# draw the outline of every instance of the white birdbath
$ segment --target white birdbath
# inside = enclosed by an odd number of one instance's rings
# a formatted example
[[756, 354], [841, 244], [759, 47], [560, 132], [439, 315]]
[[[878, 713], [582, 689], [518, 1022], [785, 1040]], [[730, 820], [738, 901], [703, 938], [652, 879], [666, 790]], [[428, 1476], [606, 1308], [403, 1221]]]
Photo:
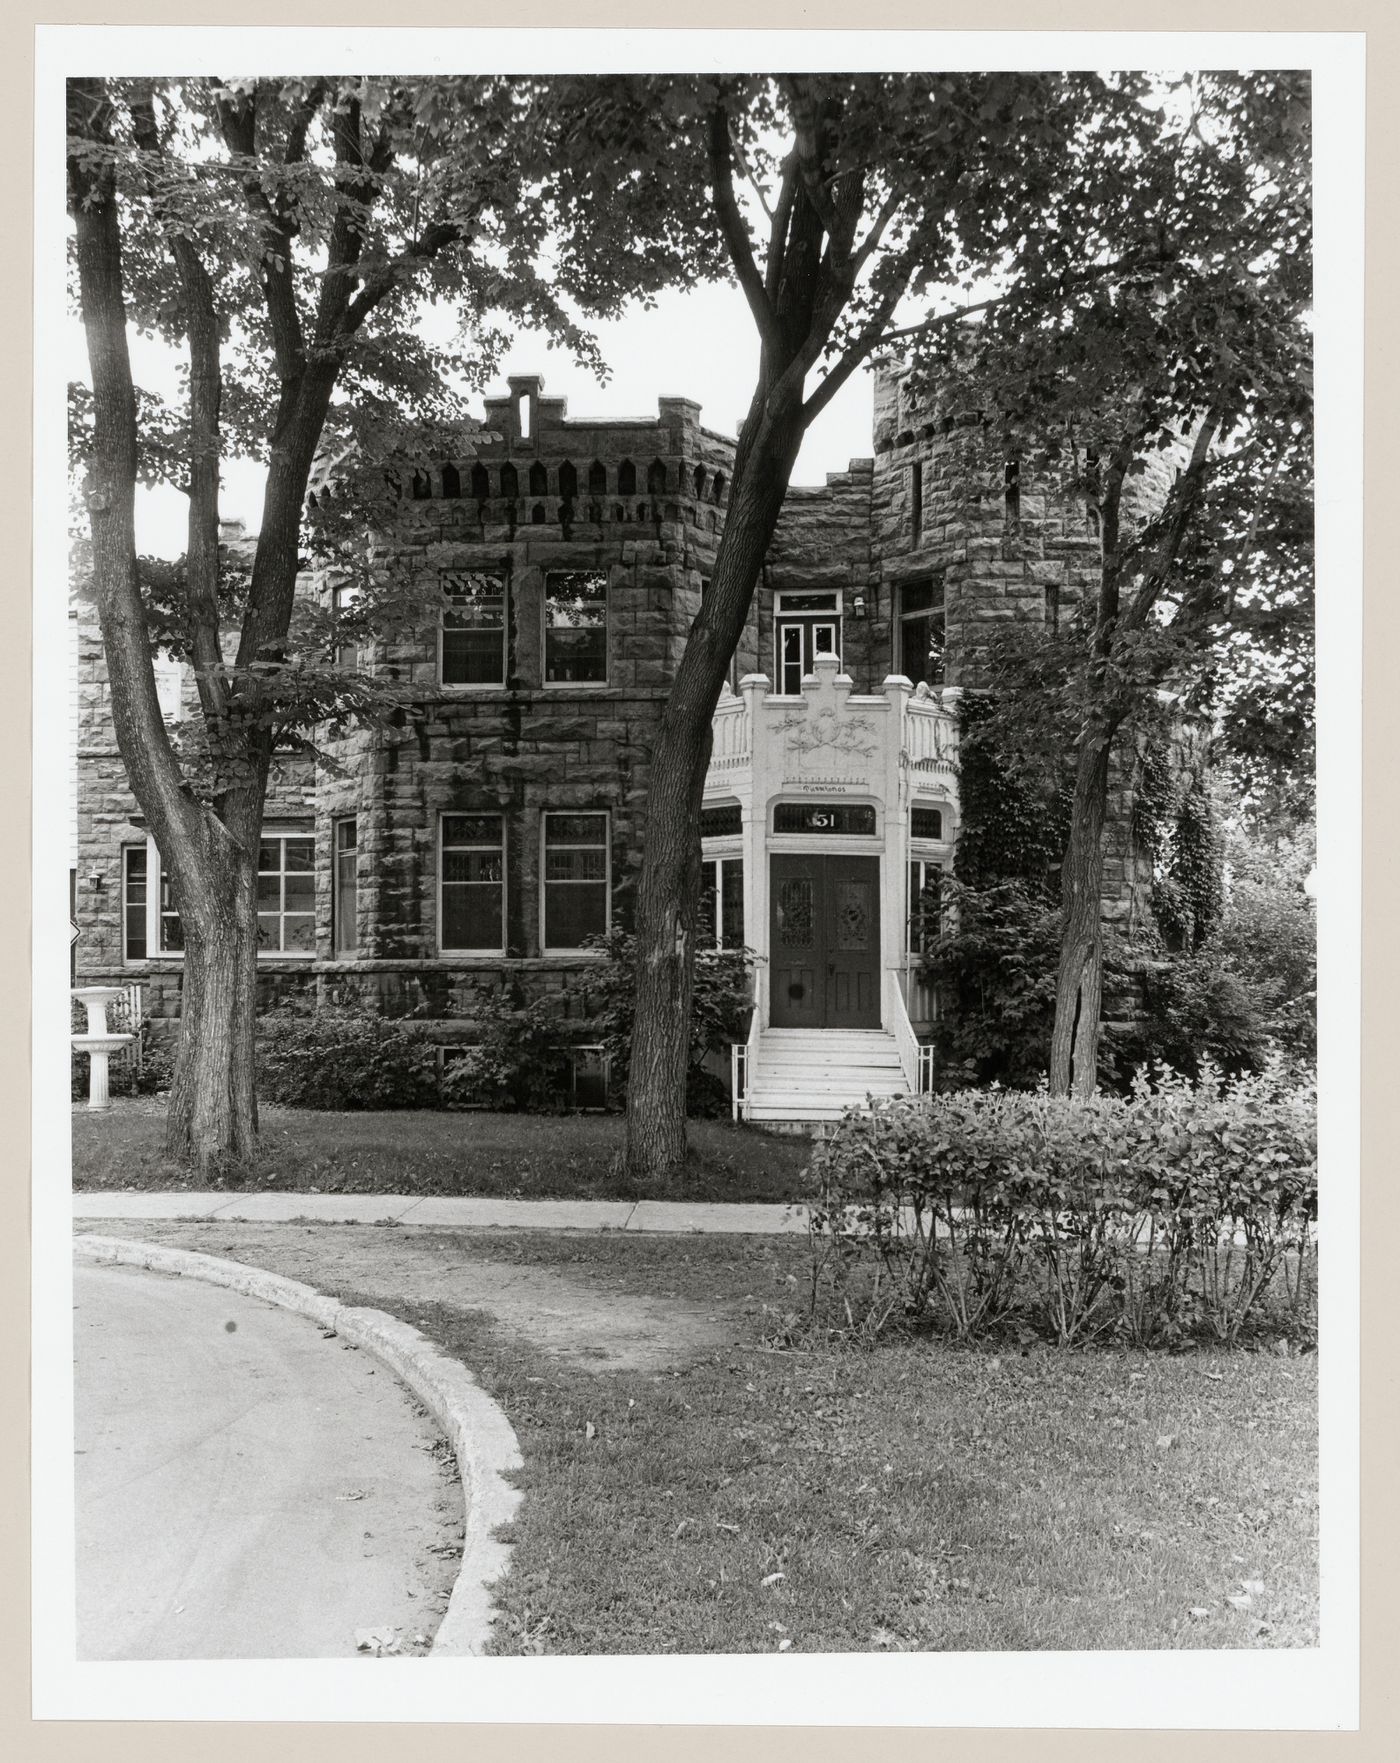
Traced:
[[107, 1027], [107, 1007], [113, 1001], [124, 996], [125, 987], [104, 986], [74, 989], [71, 995], [85, 1007], [88, 1033], [72, 1035], [74, 1049], [90, 1054], [89, 1110], [101, 1110], [110, 1107], [109, 1082], [109, 1060], [112, 1053], [131, 1043], [135, 1037], [129, 1033], [110, 1033]]

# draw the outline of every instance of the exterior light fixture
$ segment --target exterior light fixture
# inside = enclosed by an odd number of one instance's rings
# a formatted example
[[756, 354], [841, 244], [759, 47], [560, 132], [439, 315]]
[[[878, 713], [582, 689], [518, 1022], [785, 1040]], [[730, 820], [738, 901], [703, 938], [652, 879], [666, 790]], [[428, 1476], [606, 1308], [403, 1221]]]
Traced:
[[102, 871], [94, 870], [89, 873], [88, 880], [90, 891], [96, 893], [102, 892], [104, 887], [104, 876]]
[[863, 620], [866, 616], [866, 604], [864, 596], [857, 593], [853, 598], [852, 607], [852, 617], [857, 620]]

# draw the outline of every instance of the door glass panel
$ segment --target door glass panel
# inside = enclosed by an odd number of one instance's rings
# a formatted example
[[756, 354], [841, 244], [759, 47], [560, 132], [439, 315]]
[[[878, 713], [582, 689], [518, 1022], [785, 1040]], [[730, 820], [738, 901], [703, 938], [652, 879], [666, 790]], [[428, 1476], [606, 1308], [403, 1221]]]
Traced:
[[837, 880], [835, 891], [835, 947], [843, 951], [866, 951], [870, 945], [871, 921], [871, 896], [870, 885], [864, 881], [848, 879]]
[[838, 653], [836, 634], [836, 626], [832, 624], [818, 624], [813, 627], [813, 656]]
[[799, 695], [801, 690], [803, 634], [801, 625], [790, 624], [781, 627], [781, 690], [784, 695]]
[[785, 948], [810, 948], [813, 943], [813, 882], [807, 878], [788, 878], [780, 883], [777, 911], [780, 943]]

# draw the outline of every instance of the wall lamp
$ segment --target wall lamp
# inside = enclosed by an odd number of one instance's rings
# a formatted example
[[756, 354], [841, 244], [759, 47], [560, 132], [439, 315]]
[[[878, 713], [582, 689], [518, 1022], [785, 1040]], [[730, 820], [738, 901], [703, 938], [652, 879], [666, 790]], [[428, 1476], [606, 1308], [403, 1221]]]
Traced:
[[862, 620], [866, 618], [866, 602], [863, 594], [857, 594], [853, 597], [852, 606], [852, 617], [857, 620]]
[[96, 893], [102, 892], [104, 887], [104, 873], [99, 870], [94, 870], [89, 873], [88, 882], [90, 891]]

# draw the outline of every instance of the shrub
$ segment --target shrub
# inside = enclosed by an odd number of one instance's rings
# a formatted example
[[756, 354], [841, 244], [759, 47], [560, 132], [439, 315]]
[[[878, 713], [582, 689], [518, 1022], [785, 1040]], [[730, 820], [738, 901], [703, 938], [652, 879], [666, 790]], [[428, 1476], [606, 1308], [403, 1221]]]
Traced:
[[561, 1018], [559, 1000], [546, 998], [526, 1005], [501, 997], [477, 1013], [478, 1042], [467, 1047], [443, 1069], [441, 1089], [444, 1101], [461, 1105], [543, 1112], [562, 1110], [566, 1105], [565, 1088], [569, 1070], [568, 1042]]
[[887, 1101], [850, 1113], [812, 1155], [813, 1307], [825, 1302], [849, 1328], [876, 1334], [896, 1313], [968, 1341], [1009, 1326], [1068, 1345], [1114, 1335], [1140, 1345], [1172, 1344], [1193, 1333], [1233, 1344], [1257, 1317], [1269, 1288], [1283, 1274], [1288, 1329], [1305, 1336], [1314, 1325], [1307, 1275], [1316, 1215], [1315, 1095], [1290, 1085], [1276, 1062], [1262, 1073], [1230, 1083], [1210, 1067], [1197, 1085], [1163, 1070], [1139, 1079], [1129, 1098], [1099, 1096], [1086, 1103], [998, 1089]]
[[256, 1072], [260, 1099], [299, 1108], [330, 1110], [369, 1110], [432, 1107], [438, 1102], [436, 1051], [425, 1037], [423, 1025], [348, 1008], [306, 1010], [289, 1004], [259, 1019]]

